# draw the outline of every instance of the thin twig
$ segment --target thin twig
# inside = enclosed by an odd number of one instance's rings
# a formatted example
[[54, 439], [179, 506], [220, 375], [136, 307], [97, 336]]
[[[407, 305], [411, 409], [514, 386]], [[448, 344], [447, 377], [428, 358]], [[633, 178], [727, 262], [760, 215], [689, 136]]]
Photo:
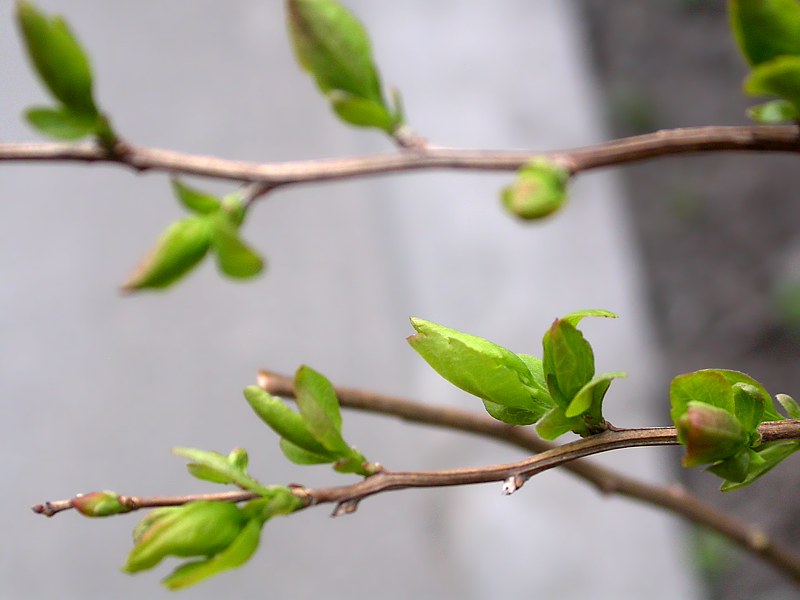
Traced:
[[[504, 481], [504, 493], [511, 493], [523, 485], [528, 478], [550, 468], [561, 467], [593, 484], [604, 494], [615, 493], [663, 508], [692, 522], [713, 529], [775, 567], [800, 584], [800, 554], [773, 540], [761, 529], [747, 525], [689, 494], [680, 486], [660, 487], [637, 480], [579, 459], [594, 454], [622, 448], [678, 444], [675, 429], [671, 427], [613, 430], [560, 446], [544, 442], [527, 429], [507, 425], [486, 417], [457, 409], [437, 407], [339, 386], [336, 390], [342, 406], [400, 417], [410, 421], [479, 434], [534, 451], [536, 455], [514, 463], [476, 468], [423, 472], [395, 472], [383, 470], [353, 485], [314, 489], [296, 486], [293, 491], [309, 505], [336, 503], [335, 516], [355, 512], [359, 501], [368, 496], [386, 491], [410, 488], [438, 487]], [[121, 497], [120, 501], [131, 510], [147, 507], [172, 506], [199, 500], [245, 501], [258, 497], [253, 492], [234, 492], [173, 497]], [[800, 438], [800, 421], [787, 420], [762, 424], [759, 429], [764, 442]], [[271, 394], [289, 397], [294, 395], [292, 380], [284, 376], [261, 371], [258, 378], [259, 385]], [[72, 500], [62, 500], [32, 507], [35, 512], [50, 516], [73, 507]]]
[[518, 169], [533, 158], [547, 158], [573, 173], [667, 156], [691, 153], [733, 151], [800, 152], [800, 132], [795, 126], [713, 126], [665, 130], [565, 151], [541, 152], [530, 150], [506, 151], [456, 149], [422, 146], [399, 150], [393, 153], [368, 156], [262, 164], [243, 161], [236, 161], [124, 144], [112, 151], [93, 144], [37, 143], [0, 143], [0, 161], [104, 162], [124, 165], [139, 171], [153, 170], [264, 184], [271, 188], [292, 184], [327, 181], [426, 169], [445, 169], [511, 171]]

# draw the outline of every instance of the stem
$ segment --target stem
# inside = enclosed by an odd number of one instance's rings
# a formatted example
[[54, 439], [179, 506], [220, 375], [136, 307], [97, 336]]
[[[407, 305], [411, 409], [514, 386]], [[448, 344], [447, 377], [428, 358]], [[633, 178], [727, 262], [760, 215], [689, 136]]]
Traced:
[[624, 138], [581, 148], [556, 152], [474, 150], [416, 146], [391, 153], [371, 156], [261, 164], [122, 144], [116, 152], [91, 144], [39, 143], [0, 143], [0, 161], [104, 162], [124, 165], [139, 171], [153, 170], [264, 184], [271, 188], [292, 184], [327, 181], [426, 169], [515, 171], [534, 158], [545, 158], [562, 166], [574, 174], [584, 171], [667, 156], [691, 153], [733, 151], [800, 152], [800, 130], [793, 126], [713, 126], [664, 130], [639, 136]]
[[[478, 434], [539, 453], [515, 463], [475, 468], [422, 472], [394, 472], [385, 470], [352, 485], [316, 489], [294, 486], [295, 494], [306, 501], [307, 506], [335, 503], [334, 516], [355, 512], [359, 501], [371, 495], [393, 490], [461, 485], [505, 480], [504, 493], [512, 493], [533, 475], [560, 466], [594, 485], [604, 494], [614, 493], [665, 509], [694, 523], [716, 531], [771, 565], [800, 585], [800, 554], [772, 539], [761, 529], [747, 525], [690, 494], [678, 484], [665, 487], [649, 484], [579, 459], [590, 455], [623, 448], [678, 444], [675, 427], [664, 427], [612, 430], [560, 446], [545, 442], [528, 429], [514, 427], [486, 417], [458, 409], [437, 407], [349, 388], [336, 387], [341, 406], [399, 417], [411, 421]], [[259, 496], [245, 490], [225, 493], [163, 497], [120, 497], [120, 501], [131, 510], [148, 507], [173, 506], [200, 500], [242, 502]], [[800, 420], [763, 423], [759, 428], [764, 442], [800, 438]], [[294, 397], [292, 379], [263, 371], [258, 376], [258, 384], [272, 395]], [[34, 505], [34, 512], [50, 516], [73, 507], [71, 499]]]

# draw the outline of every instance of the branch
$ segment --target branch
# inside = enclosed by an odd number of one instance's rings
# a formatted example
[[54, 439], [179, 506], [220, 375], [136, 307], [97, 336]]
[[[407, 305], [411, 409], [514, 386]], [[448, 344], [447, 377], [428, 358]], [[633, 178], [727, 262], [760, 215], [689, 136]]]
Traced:
[[[502, 481], [504, 494], [514, 493], [534, 474], [559, 466], [593, 484], [604, 494], [615, 493], [663, 508], [688, 520], [716, 531], [800, 583], [800, 554], [773, 540], [761, 529], [750, 527], [691, 495], [680, 486], [661, 487], [642, 482], [597, 465], [575, 460], [594, 454], [622, 448], [659, 445], [674, 445], [678, 443], [675, 429], [671, 427], [612, 430], [560, 446], [544, 442], [528, 429], [507, 425], [484, 416], [456, 409], [437, 407], [348, 388], [336, 387], [341, 406], [399, 417], [411, 421], [478, 434], [537, 452], [535, 456], [513, 463], [485, 467], [427, 472], [394, 472], [385, 470], [352, 485], [316, 489], [294, 486], [295, 494], [306, 501], [307, 506], [329, 503], [337, 504], [333, 516], [354, 512], [362, 498], [386, 491], [413, 488], [438, 487]], [[217, 500], [239, 502], [257, 498], [257, 494], [245, 491], [168, 497], [120, 497], [120, 501], [131, 510], [148, 507], [173, 506], [199, 500]], [[787, 420], [762, 424], [759, 429], [765, 442], [800, 438], [800, 421]], [[287, 377], [262, 371], [258, 378], [259, 385], [271, 394], [289, 397], [294, 395], [292, 380]], [[71, 499], [33, 506], [34, 512], [50, 516], [73, 507]]]
[[521, 151], [490, 151], [442, 148], [418, 144], [409, 146], [391, 154], [317, 160], [259, 164], [136, 146], [120, 143], [111, 150], [92, 144], [38, 143], [0, 143], [0, 161], [16, 161], [95, 162], [119, 164], [139, 171], [152, 170], [262, 184], [267, 189], [291, 184], [317, 182], [427, 169], [515, 171], [534, 158], [546, 158], [564, 167], [573, 174], [593, 169], [682, 154], [709, 152], [740, 151], [800, 152], [800, 129], [794, 126], [714, 126], [665, 130], [570, 150], [549, 152]]

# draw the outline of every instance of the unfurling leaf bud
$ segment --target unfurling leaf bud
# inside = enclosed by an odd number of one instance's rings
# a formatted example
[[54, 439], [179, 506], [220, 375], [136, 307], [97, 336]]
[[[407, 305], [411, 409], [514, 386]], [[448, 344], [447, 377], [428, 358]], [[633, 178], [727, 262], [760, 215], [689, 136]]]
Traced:
[[516, 181], [502, 190], [501, 199], [504, 206], [509, 212], [522, 219], [529, 220], [542, 218], [551, 214], [560, 208], [566, 201], [566, 185], [570, 176], [568, 171], [545, 159], [537, 159], [522, 167], [518, 172]]
[[104, 491], [78, 495], [71, 500], [72, 507], [85, 516], [90, 517], [104, 517], [128, 512], [132, 509], [121, 502], [119, 496], [114, 491]]
[[736, 417], [726, 410], [702, 402], [690, 401], [686, 411], [677, 421], [678, 440], [688, 448], [682, 464], [689, 467], [718, 462], [732, 457], [748, 445], [748, 435]]
[[135, 545], [123, 567], [124, 571], [132, 573], [154, 567], [164, 558], [168, 556], [189, 557], [194, 556], [212, 556], [221, 552], [231, 545], [247, 522], [247, 517], [234, 503], [207, 501], [197, 501], [182, 506], [155, 511], [146, 517], [134, 532]]

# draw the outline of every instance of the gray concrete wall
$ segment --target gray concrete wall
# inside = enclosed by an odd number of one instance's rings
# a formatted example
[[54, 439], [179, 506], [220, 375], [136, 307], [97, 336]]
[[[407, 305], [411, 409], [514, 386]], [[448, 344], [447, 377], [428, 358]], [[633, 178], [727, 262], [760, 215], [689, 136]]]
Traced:
[[[620, 425], [654, 424], [666, 395], [651, 386], [659, 362], [642, 306], [637, 263], [616, 181], [611, 174], [592, 174], [576, 182], [570, 207], [549, 223], [524, 226], [501, 214], [496, 195], [508, 175], [429, 173], [284, 189], [255, 208], [244, 233], [271, 260], [268, 275], [247, 285], [222, 282], [208, 265], [168, 294], [120, 298], [115, 287], [166, 224], [180, 215], [164, 176], [97, 166], [3, 165], [0, 231], [0, 449], [2, 456], [0, 598], [161, 598], [157, 573], [130, 577], [116, 571], [129, 549], [134, 516], [89, 522], [72, 513], [48, 520], [30, 514], [28, 505], [98, 488], [143, 495], [208, 490], [185, 474], [182, 461], [168, 456], [171, 446], [184, 445], [226, 451], [239, 444], [250, 449], [252, 472], [266, 482], [324, 485], [343, 479], [324, 468], [298, 468], [281, 459], [274, 436], [253, 417], [240, 394], [260, 366], [289, 373], [304, 361], [341, 383], [479, 410], [479, 403], [440, 380], [406, 345], [407, 315], [417, 315], [488, 337], [517, 351], [540, 353], [540, 335], [554, 317], [579, 308], [602, 307], [620, 312], [622, 320], [586, 324], [603, 370], [629, 370], [630, 379], [615, 385], [607, 401], [609, 417]], [[601, 496], [564, 474], [547, 472], [511, 498], [501, 498], [499, 485], [393, 494], [371, 499], [353, 517], [331, 520], [323, 508], [268, 524], [259, 554], [242, 571], [222, 576], [184, 595], [195, 598], [241, 597], [424, 598], [692, 598], [680, 523], [649, 508]], [[134, 3], [50, 0], [42, 6], [65, 12], [93, 57], [99, 100], [132, 143], [254, 160], [272, 161], [392, 150], [378, 135], [338, 125], [289, 54], [280, 2], [141, 1]], [[580, 24], [569, 3], [552, 0], [353, 2], [349, 3], [368, 23], [385, 80], [402, 88], [413, 125], [437, 143], [457, 146], [550, 149], [605, 139]], [[480, 440], [348, 413], [345, 434], [371, 458], [397, 469], [426, 469], [487, 464], [519, 458], [520, 453]], [[3, 2], [0, 18], [1, 93], [0, 134], [3, 140], [32, 139], [17, 113], [44, 98], [24, 63], [11, 24], [12, 5]], [[603, 458], [605, 462], [655, 481], [663, 479], [668, 457], [661, 452], [630, 451]]]

